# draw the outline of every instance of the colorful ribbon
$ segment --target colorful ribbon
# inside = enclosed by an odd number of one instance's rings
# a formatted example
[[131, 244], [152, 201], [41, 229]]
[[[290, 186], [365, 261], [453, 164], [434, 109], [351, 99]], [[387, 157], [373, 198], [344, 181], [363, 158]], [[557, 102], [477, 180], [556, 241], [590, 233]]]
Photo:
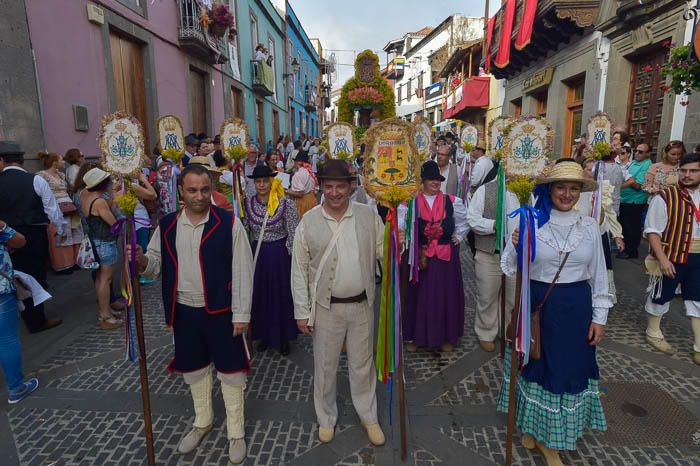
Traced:
[[499, 161], [497, 176], [498, 194], [495, 225], [496, 243], [496, 251], [502, 251], [507, 240], [508, 232], [507, 212], [505, 207], [506, 199], [506, 178], [503, 169], [503, 165], [502, 161]]
[[280, 198], [285, 198], [285, 192], [282, 186], [282, 181], [277, 178], [273, 178], [271, 188], [267, 205], [267, 210], [269, 217], [273, 217], [275, 214], [280, 203]]

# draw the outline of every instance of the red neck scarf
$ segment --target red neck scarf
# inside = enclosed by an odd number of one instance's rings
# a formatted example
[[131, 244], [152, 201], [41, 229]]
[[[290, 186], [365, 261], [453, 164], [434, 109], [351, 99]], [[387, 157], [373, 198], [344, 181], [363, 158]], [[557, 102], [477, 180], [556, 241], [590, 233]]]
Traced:
[[438, 244], [438, 239], [443, 235], [442, 222], [446, 216], [444, 205], [445, 203], [443, 194], [440, 190], [435, 198], [431, 209], [423, 192], [418, 195], [418, 205], [421, 218], [427, 223], [424, 229], [424, 234], [429, 241], [426, 251], [426, 257], [436, 257], [441, 260], [446, 261], [450, 261], [451, 257], [451, 244]]

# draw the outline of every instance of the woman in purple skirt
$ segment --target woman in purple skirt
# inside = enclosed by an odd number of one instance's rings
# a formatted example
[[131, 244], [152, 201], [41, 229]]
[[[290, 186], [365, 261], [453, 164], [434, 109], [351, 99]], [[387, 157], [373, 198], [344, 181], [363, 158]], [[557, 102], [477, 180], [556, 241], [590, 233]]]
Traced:
[[[444, 194], [442, 188], [445, 177], [441, 175], [438, 165], [433, 160], [424, 163], [421, 169], [422, 189], [416, 199], [419, 216], [418, 223], [418, 236], [420, 255], [420, 269], [417, 283], [405, 283], [406, 287], [402, 302], [403, 332], [408, 351], [415, 351], [417, 347], [438, 348], [445, 352], [451, 352], [464, 332], [464, 296], [459, 249], [459, 245], [467, 232], [467, 210], [462, 200], [453, 196]], [[399, 207], [399, 228], [405, 230], [405, 207]]]
[[258, 165], [248, 177], [254, 180], [256, 195], [246, 198], [244, 202], [245, 215], [243, 220], [248, 232], [254, 254], [254, 283], [251, 324], [253, 337], [259, 341], [257, 351], [264, 351], [269, 346], [280, 349], [281, 355], [289, 355], [289, 341], [296, 340], [297, 326], [294, 317], [291, 289], [291, 254], [294, 234], [298, 221], [295, 203], [284, 197], [284, 190], [279, 179], [275, 179], [276, 173], [267, 165]]

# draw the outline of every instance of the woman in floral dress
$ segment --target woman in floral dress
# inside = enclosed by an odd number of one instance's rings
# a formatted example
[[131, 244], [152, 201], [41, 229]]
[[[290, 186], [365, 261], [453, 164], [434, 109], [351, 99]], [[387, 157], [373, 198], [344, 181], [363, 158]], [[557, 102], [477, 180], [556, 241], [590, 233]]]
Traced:
[[685, 147], [682, 141], [676, 140], [669, 142], [664, 148], [662, 154], [662, 162], [652, 164], [646, 174], [645, 182], [642, 187], [643, 190], [649, 193], [653, 196], [665, 188], [675, 185], [678, 181], [679, 161], [686, 153]]
[[[295, 202], [285, 198], [280, 180], [273, 178], [278, 174], [266, 165], [258, 165], [248, 177], [254, 180], [256, 195], [246, 198], [244, 202], [245, 214], [243, 221], [249, 233], [254, 254], [254, 283], [251, 324], [254, 338], [260, 341], [257, 349], [262, 352], [269, 346], [279, 349], [282, 356], [289, 353], [289, 342], [296, 339], [297, 331], [291, 289], [291, 257], [294, 235], [298, 220]], [[259, 243], [262, 233], [262, 243]]]

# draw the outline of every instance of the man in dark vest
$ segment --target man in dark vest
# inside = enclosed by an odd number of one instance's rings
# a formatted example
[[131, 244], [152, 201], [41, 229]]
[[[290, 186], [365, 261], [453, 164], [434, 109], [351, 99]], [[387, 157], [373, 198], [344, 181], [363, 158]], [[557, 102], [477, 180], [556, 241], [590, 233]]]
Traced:
[[[498, 334], [499, 329], [501, 293], [506, 293], [505, 297], [506, 323], [510, 318], [510, 313], [513, 308], [514, 302], [515, 277], [506, 277], [506, 288], [502, 289], [502, 271], [500, 265], [500, 256], [499, 252], [502, 245], [497, 245], [496, 228], [498, 193], [498, 184], [495, 180], [478, 187], [471, 201], [468, 209], [467, 220], [471, 230], [474, 234], [474, 245], [475, 249], [474, 262], [476, 280], [477, 304], [475, 320], [475, 331], [478, 337], [481, 348], [489, 352], [494, 351], [495, 347], [494, 341]], [[512, 192], [506, 191], [504, 210], [507, 214], [519, 208], [518, 198]], [[504, 234], [504, 238], [510, 238], [510, 233], [517, 229], [517, 218], [508, 220], [508, 230]]]
[[[29, 173], [23, 168], [24, 152], [18, 143], [11, 141], [0, 141], [0, 158], [3, 162], [4, 168], [0, 175], [0, 216], [9, 226], [26, 237], [27, 247], [16, 250], [11, 257], [15, 269], [28, 274], [35, 278], [43, 288], [47, 288], [47, 264], [49, 256], [47, 226], [50, 221], [56, 228], [60, 237], [66, 229], [66, 223], [48, 183], [42, 177]], [[34, 306], [32, 299], [28, 298], [24, 302], [25, 309], [21, 314], [29, 332], [36, 333], [58, 326], [62, 320], [50, 320], [46, 318], [43, 304]]]
[[231, 213], [211, 204], [212, 181], [208, 169], [202, 165], [190, 164], [181, 172], [178, 189], [185, 208], [162, 217], [144, 255], [139, 248], [137, 252], [138, 268], [146, 278], [154, 279], [162, 275], [162, 294], [166, 325], [174, 334], [174, 357], [168, 366], [170, 373], [182, 373], [192, 393], [195, 416], [193, 428], [179, 443], [178, 452], [185, 454], [195, 450], [207, 433], [212, 430], [214, 418], [212, 403], [212, 362], [218, 373], [226, 410], [229, 445], [229, 460], [235, 464], [243, 462], [246, 456], [246, 445], [244, 437], [244, 392], [247, 373], [250, 367], [244, 333], [250, 320], [253, 271], [251, 249], [243, 226]]
[[648, 239], [653, 255], [657, 259], [662, 278], [660, 288], [652, 285], [652, 291], [646, 301], [645, 309], [648, 314], [648, 324], [646, 332], [646, 340], [653, 348], [670, 355], [676, 351], [665, 339], [660, 329], [661, 318], [669, 309], [670, 302], [675, 295], [676, 289], [680, 285], [687, 315], [690, 319], [694, 335], [694, 362], [700, 366], [700, 154], [687, 154], [681, 160], [679, 166], [679, 178], [677, 184], [662, 191], [651, 199], [645, 223], [644, 234]]

